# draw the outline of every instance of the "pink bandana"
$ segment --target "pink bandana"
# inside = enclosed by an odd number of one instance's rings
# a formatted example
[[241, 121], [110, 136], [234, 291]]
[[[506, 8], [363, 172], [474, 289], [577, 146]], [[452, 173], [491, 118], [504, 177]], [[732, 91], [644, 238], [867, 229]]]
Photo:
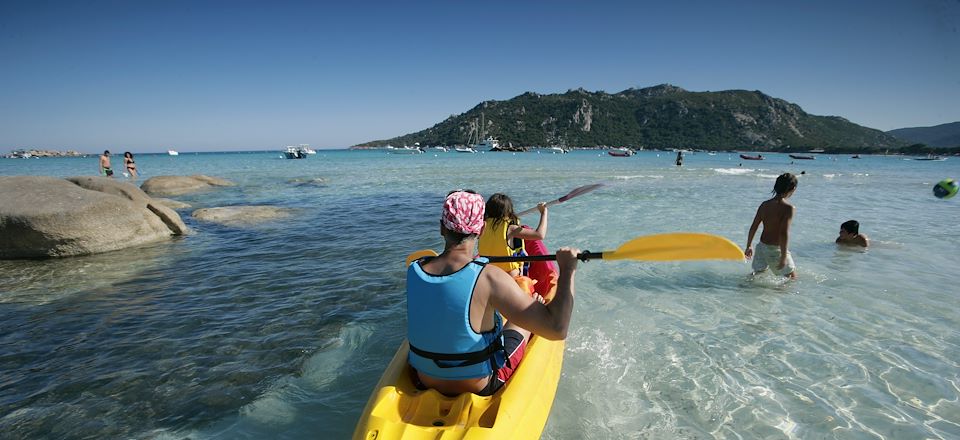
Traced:
[[478, 194], [474, 194], [462, 191], [457, 191], [447, 196], [444, 203], [441, 215], [441, 220], [445, 228], [452, 231], [467, 234], [479, 235], [484, 225], [484, 216], [485, 202], [483, 197]]

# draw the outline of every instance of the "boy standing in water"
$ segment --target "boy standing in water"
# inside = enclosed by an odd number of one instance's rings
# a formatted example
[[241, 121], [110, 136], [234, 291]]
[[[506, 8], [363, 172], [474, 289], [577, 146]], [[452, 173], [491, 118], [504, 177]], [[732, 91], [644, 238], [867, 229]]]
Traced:
[[110, 150], [105, 150], [103, 154], [100, 156], [99, 165], [101, 175], [108, 177], [113, 177], [113, 172], [111, 168], [110, 157]]
[[[762, 203], [758, 209], [749, 231], [747, 244], [744, 253], [747, 258], [754, 257], [752, 267], [755, 273], [761, 272], [773, 265], [773, 273], [791, 278], [796, 278], [795, 265], [788, 250], [789, 236], [789, 228], [796, 208], [786, 201], [794, 193], [798, 182], [796, 177], [790, 173], [785, 173], [777, 177], [774, 188], [774, 197]], [[753, 239], [761, 222], [763, 226], [763, 231], [758, 244], [755, 257], [752, 247]]]

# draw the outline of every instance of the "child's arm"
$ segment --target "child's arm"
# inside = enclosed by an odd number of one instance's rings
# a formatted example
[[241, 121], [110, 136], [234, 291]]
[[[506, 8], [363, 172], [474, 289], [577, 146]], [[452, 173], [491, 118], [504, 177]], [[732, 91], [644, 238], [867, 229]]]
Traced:
[[507, 239], [517, 237], [526, 240], [544, 240], [547, 234], [548, 220], [548, 209], [545, 203], [541, 202], [537, 207], [541, 213], [540, 221], [536, 229], [529, 229], [518, 226], [511, 226], [509, 232], [508, 230]]
[[761, 222], [760, 208], [758, 207], [756, 214], [749, 230], [747, 244], [744, 251], [744, 255], [748, 258], [752, 257], [753, 252], [752, 247], [752, 242]]
[[781, 255], [778, 269], [782, 269], [786, 265], [786, 261], [788, 254], [789, 230], [794, 212], [794, 207], [789, 204], [787, 211], [784, 215], [780, 231], [781, 234], [780, 239], [780, 247]]

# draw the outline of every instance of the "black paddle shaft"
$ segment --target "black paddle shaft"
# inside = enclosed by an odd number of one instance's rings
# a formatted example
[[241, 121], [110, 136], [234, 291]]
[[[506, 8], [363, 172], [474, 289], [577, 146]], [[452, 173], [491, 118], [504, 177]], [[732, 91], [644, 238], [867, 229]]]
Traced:
[[[520, 256], [499, 256], [487, 257], [491, 263], [524, 262], [531, 261], [554, 261], [557, 259], [555, 254], [548, 255]], [[597, 252], [583, 251], [576, 257], [580, 260], [585, 262], [591, 259], [603, 259], [603, 252]]]

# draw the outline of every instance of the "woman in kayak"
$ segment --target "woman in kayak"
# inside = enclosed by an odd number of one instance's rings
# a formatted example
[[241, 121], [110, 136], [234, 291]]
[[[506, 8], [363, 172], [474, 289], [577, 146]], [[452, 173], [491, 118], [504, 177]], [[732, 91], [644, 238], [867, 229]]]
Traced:
[[[548, 220], [548, 212], [546, 204], [542, 202], [536, 205], [541, 214], [539, 223], [536, 229], [523, 228], [513, 208], [512, 199], [505, 194], [497, 193], [490, 196], [485, 205], [484, 228], [479, 240], [479, 254], [483, 256], [509, 256], [523, 252], [523, 240], [542, 240], [546, 239]], [[521, 262], [514, 263], [491, 263], [513, 276], [520, 275]]]
[[489, 396], [501, 388], [513, 374], [523, 357], [531, 332], [550, 340], [565, 340], [574, 304], [574, 279], [579, 249], [561, 248], [557, 253], [559, 276], [556, 294], [552, 301], [545, 305], [523, 291], [506, 272], [486, 268], [486, 258], [475, 259], [478, 238], [484, 228], [484, 203], [482, 195], [466, 191], [454, 191], [445, 198], [441, 216], [440, 231], [445, 243], [444, 250], [439, 256], [423, 258], [410, 265], [407, 274], [407, 331], [410, 348], [408, 362], [414, 372], [412, 377], [418, 388], [433, 388], [446, 395], [456, 395], [466, 392]]

